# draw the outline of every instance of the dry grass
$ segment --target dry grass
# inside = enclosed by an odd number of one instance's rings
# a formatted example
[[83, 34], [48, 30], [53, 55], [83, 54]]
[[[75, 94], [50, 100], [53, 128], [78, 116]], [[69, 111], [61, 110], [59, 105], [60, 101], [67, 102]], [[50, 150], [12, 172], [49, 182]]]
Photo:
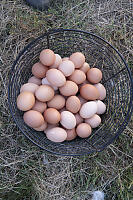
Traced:
[[101, 36], [107, 40], [117, 48], [122, 53], [130, 67], [132, 67], [133, 61], [133, 23], [133, 17], [132, 12], [133, 8], [133, 4], [131, 0], [114, 0], [106, 1], [100, 0], [96, 2], [93, 0], [73, 0], [64, 0], [61, 4], [59, 1], [55, 1], [48, 11], [40, 12], [29, 7], [22, 1], [11, 1], [1, 0], [0, 42], [0, 62], [1, 66], [0, 71], [1, 85], [0, 97], [1, 105], [0, 132], [1, 136], [0, 143], [0, 198], [3, 200], [19, 200], [23, 199], [52, 200], [81, 200], [90, 199], [92, 192], [97, 189], [104, 190], [107, 200], [132, 200], [133, 196], [132, 192], [133, 188], [132, 167], [132, 154], [133, 118], [124, 132], [115, 143], [114, 143], [101, 153], [91, 155], [78, 158], [66, 157], [58, 157], [47, 154], [30, 143], [17, 128], [10, 115], [7, 100], [7, 94], [8, 76], [11, 65], [20, 51], [28, 43], [36, 37], [48, 29], [61, 27], [81, 29], [93, 32]]

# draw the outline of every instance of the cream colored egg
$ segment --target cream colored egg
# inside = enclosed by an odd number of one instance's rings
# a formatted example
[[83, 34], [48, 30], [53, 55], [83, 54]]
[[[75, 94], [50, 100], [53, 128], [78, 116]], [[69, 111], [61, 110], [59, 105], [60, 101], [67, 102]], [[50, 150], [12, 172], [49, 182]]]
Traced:
[[59, 112], [54, 108], [47, 108], [49, 109], [45, 110], [44, 114], [44, 118], [48, 123], [52, 124], [56, 124], [60, 121], [61, 117]]
[[67, 60], [65, 61], [64, 61], [60, 64], [58, 68], [64, 75], [64, 76], [68, 77], [69, 76], [74, 72], [75, 68], [75, 67], [72, 61], [68, 60]]
[[58, 95], [58, 94], [54, 96], [52, 100], [51, 100], [47, 103], [48, 107], [54, 108], [58, 110], [62, 109], [65, 105], [65, 99], [62, 95]]
[[78, 114], [80, 113], [76, 113], [75, 115], [76, 121], [76, 125], [78, 125], [82, 123], [83, 122], [83, 118]]
[[82, 138], [86, 138], [90, 136], [92, 131], [91, 126], [89, 124], [85, 123], [82, 123], [78, 125], [76, 129], [76, 132], [78, 136]]
[[38, 100], [43, 102], [50, 101], [54, 96], [54, 92], [53, 88], [47, 85], [43, 85], [39, 86], [39, 88], [35, 91], [35, 95]]
[[100, 83], [98, 83], [94, 85], [98, 90], [99, 92], [99, 100], [104, 100], [106, 96], [106, 91], [105, 87]]
[[89, 71], [88, 69], [87, 76], [88, 81], [95, 84], [100, 82], [102, 78], [102, 72], [97, 68], [91, 68]]
[[96, 114], [94, 114], [91, 118], [85, 119], [85, 123], [87, 123], [93, 128], [95, 128], [99, 126], [101, 122], [101, 120], [100, 116], [99, 116]]
[[80, 52], [75, 52], [77, 53], [73, 53], [70, 57], [70, 60], [74, 63], [75, 67], [75, 68], [79, 68], [82, 67], [82, 66], [85, 62], [85, 56]]
[[42, 113], [46, 110], [47, 106], [47, 104], [43, 102], [36, 100], [34, 106], [33, 105], [32, 110], [35, 110], [41, 113]]
[[47, 131], [53, 128], [58, 127], [59, 127], [59, 124], [51, 124], [47, 123], [47, 127], [44, 132], [45, 133], [47, 133]]
[[86, 76], [84, 72], [80, 70], [75, 70], [71, 76], [69, 76], [69, 80], [70, 80], [76, 83], [76, 84], [80, 84], [84, 82], [86, 80]]
[[65, 57], [61, 60], [64, 61], [69, 60], [69, 57]]
[[63, 86], [66, 82], [66, 78], [65, 77], [61, 71], [56, 69], [51, 69], [47, 71], [46, 76], [46, 77], [48, 81], [49, 82], [54, 86], [59, 87]]
[[17, 106], [19, 110], [26, 111], [30, 110], [34, 105], [35, 103], [35, 98], [33, 94], [33, 93], [25, 91], [23, 92], [21, 92], [17, 98]]
[[89, 64], [88, 64], [86, 61], [80, 69], [82, 71], [86, 74], [87, 72], [90, 68]]
[[37, 90], [39, 86], [33, 83], [27, 83], [23, 85], [22, 85], [20, 89], [20, 92], [29, 91], [27, 92], [32, 92], [34, 94], [36, 90], [36, 88]]
[[67, 133], [64, 129], [59, 127], [54, 127], [56, 128], [53, 128], [47, 131], [46, 134], [47, 138], [52, 141], [55, 142], [61, 142], [65, 141], [67, 137]]
[[31, 110], [26, 112], [25, 112], [23, 116], [24, 122], [29, 126], [33, 128], [35, 128], [39, 127], [44, 124], [44, 119], [41, 113], [37, 111]]
[[54, 64], [49, 68], [58, 68], [58, 66], [62, 63], [62, 59], [60, 55], [59, 54], [55, 54], [55, 58], [56, 56]]
[[71, 112], [73, 113], [77, 113], [80, 109], [81, 105], [79, 98], [76, 96], [72, 96], [68, 97], [68, 99], [66, 101], [66, 109]]
[[77, 137], [77, 133], [76, 132], [74, 127], [73, 129], [72, 129], [67, 130], [66, 128], [67, 136], [66, 140], [69, 141], [70, 141], [76, 138]]
[[33, 128], [37, 131], [44, 131], [47, 127], [47, 122], [45, 120], [44, 122], [40, 127], [36, 128]]
[[60, 121], [61, 125], [67, 129], [73, 129], [76, 125], [76, 118], [75, 117], [71, 112], [67, 111], [63, 111], [62, 113], [61, 111], [61, 120]]
[[40, 78], [46, 77], [45, 76], [48, 69], [48, 67], [44, 66], [44, 65], [38, 62], [39, 63], [35, 63], [32, 68], [32, 73], [35, 77]]
[[105, 112], [106, 110], [106, 106], [102, 101], [98, 100], [96, 101], [95, 101], [97, 105], [97, 112], [95, 113], [100, 114], [106, 113]]
[[49, 82], [48, 81], [46, 77], [42, 79], [42, 85], [48, 85], [52, 87], [55, 91], [58, 90], [58, 87], [54, 86]]
[[30, 79], [29, 77], [28, 83], [33, 83], [37, 85], [41, 85], [41, 79], [38, 78], [34, 76], [33, 75]]
[[40, 60], [43, 65], [47, 66], [51, 66], [55, 63], [56, 57], [53, 51], [49, 49], [43, 49], [45, 50], [41, 51], [40, 56]]
[[78, 87], [76, 83], [72, 81], [66, 81], [65, 85], [59, 88], [60, 93], [65, 96], [69, 96], [76, 95], [76, 94], [78, 91]]
[[97, 109], [97, 103], [93, 101], [92, 101], [85, 103], [82, 105], [79, 113], [82, 118], [89, 118], [93, 116], [95, 113], [96, 115]]

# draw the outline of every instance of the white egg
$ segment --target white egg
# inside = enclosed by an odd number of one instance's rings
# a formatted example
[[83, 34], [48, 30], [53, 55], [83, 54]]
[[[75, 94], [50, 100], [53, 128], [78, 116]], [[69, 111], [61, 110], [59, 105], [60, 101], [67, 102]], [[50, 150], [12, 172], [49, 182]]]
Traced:
[[81, 108], [79, 113], [82, 118], [89, 118], [93, 116], [97, 111], [97, 106], [96, 102], [92, 101], [89, 102], [85, 103], [84, 103]]
[[62, 128], [58, 127], [54, 127], [56, 128], [49, 129], [46, 133], [47, 138], [52, 141], [55, 142], [64, 142], [62, 141], [66, 140], [67, 136], [67, 132]]
[[63, 126], [67, 129], [73, 129], [76, 125], [76, 118], [75, 117], [71, 112], [67, 111], [63, 111], [62, 113], [61, 111], [61, 118], [60, 122], [62, 126]]
[[97, 112], [95, 113], [99, 114], [103, 114], [106, 110], [106, 106], [102, 101], [98, 100], [96, 101], [95, 101], [97, 105]]
[[59, 89], [55, 86], [51, 85], [48, 81], [46, 77], [42, 79], [42, 85], [47, 85], [51, 86], [54, 90], [58, 90]]
[[85, 123], [87, 123], [93, 128], [95, 128], [99, 126], [101, 122], [101, 120], [100, 116], [99, 116], [96, 114], [95, 114], [90, 118], [85, 119]]

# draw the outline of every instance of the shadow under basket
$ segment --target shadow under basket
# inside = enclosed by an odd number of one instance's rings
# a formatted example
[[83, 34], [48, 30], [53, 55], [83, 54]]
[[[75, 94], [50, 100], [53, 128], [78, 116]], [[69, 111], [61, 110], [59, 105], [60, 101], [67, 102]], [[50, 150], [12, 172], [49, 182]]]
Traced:
[[[46, 33], [36, 39], [24, 48], [24, 50], [20, 53], [15, 61], [11, 70], [8, 91], [8, 97], [10, 110], [11, 114], [17, 125], [24, 135], [29, 138], [32, 142], [41, 148], [45, 150], [54, 154], [61, 155], [65, 155], [72, 156], [89, 154], [89, 153], [101, 151], [115, 140], [123, 131], [130, 119], [132, 112], [133, 86], [133, 82], [131, 77], [131, 73], [126, 63], [120, 53], [112, 46], [107, 42], [101, 38], [93, 34], [84, 31], [78, 30], [58, 29]], [[101, 82], [105, 86], [107, 94], [106, 98], [103, 102], [107, 105], [106, 113], [100, 117], [102, 117], [102, 122], [100, 126], [92, 131], [92, 135], [87, 138], [83, 139], [78, 137], [72, 141], [66, 141], [62, 143], [56, 143], [52, 142], [46, 138], [44, 132], [38, 132], [32, 129], [25, 124], [23, 120], [23, 112], [17, 109], [16, 100], [19, 94], [21, 85], [27, 82], [30, 76], [32, 76], [31, 71], [33, 64], [39, 61], [39, 55], [42, 50], [47, 48], [51, 49], [57, 54], [61, 55], [61, 57], [68, 57], [74, 52], [81, 52], [86, 56], [86, 62], [90, 63], [90, 67], [96, 67], [100, 69], [103, 74], [103, 78]]]

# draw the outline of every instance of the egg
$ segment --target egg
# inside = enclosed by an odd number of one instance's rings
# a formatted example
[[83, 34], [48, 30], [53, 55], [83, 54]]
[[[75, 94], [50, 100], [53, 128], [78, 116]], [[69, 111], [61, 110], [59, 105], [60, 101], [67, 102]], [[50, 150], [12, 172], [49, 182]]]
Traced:
[[20, 93], [21, 92], [27, 91], [30, 92], [34, 94], [36, 90], [36, 88], [37, 90], [39, 86], [33, 83], [27, 83], [23, 85], [22, 85], [20, 89]]
[[55, 58], [56, 56], [54, 64], [49, 68], [58, 68], [58, 66], [62, 63], [62, 59], [60, 55], [59, 54], [55, 54]]
[[29, 77], [28, 83], [33, 83], [37, 85], [41, 85], [41, 79], [38, 78], [34, 76], [33, 75], [30, 79]]
[[69, 57], [65, 57], [61, 60], [64, 61], [69, 60]]
[[95, 113], [96, 115], [97, 109], [97, 103], [93, 101], [92, 101], [85, 103], [82, 105], [79, 113], [82, 118], [89, 118], [93, 116]]
[[83, 98], [79, 95], [78, 96], [78, 97], [80, 101], [81, 105], [87, 102], [87, 100]]
[[42, 113], [46, 110], [47, 106], [47, 104], [43, 102], [36, 100], [34, 106], [33, 105], [32, 110], [35, 110], [41, 113]]
[[99, 94], [99, 100], [104, 100], [106, 96], [106, 90], [104, 86], [100, 83], [98, 83], [94, 85], [98, 90]]
[[89, 100], [95, 100], [99, 98], [99, 93], [97, 88], [90, 84], [87, 84], [83, 85], [80, 89], [80, 94], [84, 99]]
[[48, 85], [52, 87], [55, 91], [58, 90], [58, 87], [54, 86], [50, 83], [48, 81], [46, 77], [42, 79], [42, 85]]
[[75, 128], [67, 130], [66, 129], [67, 135], [67, 136], [66, 140], [69, 141], [70, 141], [76, 138], [77, 136], [77, 132], [76, 134]]
[[52, 124], [56, 124], [60, 121], [61, 117], [59, 112], [54, 108], [47, 108], [49, 109], [45, 110], [44, 114], [44, 118], [48, 123]]
[[78, 125], [82, 123], [83, 122], [83, 118], [78, 114], [80, 113], [76, 113], [75, 115], [76, 121], [76, 125]]
[[85, 123], [89, 124], [92, 128], [95, 128], [99, 126], [101, 122], [101, 120], [100, 116], [99, 116], [96, 114], [94, 114], [91, 118], [85, 119]]
[[48, 107], [54, 108], [58, 110], [62, 109], [65, 105], [65, 99], [62, 95], [58, 95], [58, 94], [54, 96], [53, 99], [48, 102], [47, 103]]
[[40, 127], [36, 128], [33, 128], [37, 131], [44, 131], [47, 127], [47, 122], [45, 120], [44, 122]]
[[66, 82], [66, 78], [65, 77], [61, 71], [56, 69], [51, 69], [47, 71], [46, 76], [47, 80], [54, 86], [59, 87], [63, 86]]
[[61, 111], [61, 120], [60, 121], [61, 125], [67, 129], [71, 129], [75, 128], [76, 124], [76, 118], [75, 117], [71, 112], [67, 111], [63, 111], [62, 113]]
[[45, 50], [41, 51], [40, 56], [40, 60], [43, 65], [47, 66], [51, 66], [55, 63], [56, 57], [53, 51], [49, 49], [43, 49]]
[[53, 88], [47, 85], [43, 85], [39, 86], [39, 88], [35, 91], [35, 95], [38, 100], [43, 102], [50, 101], [54, 96], [54, 92]]
[[32, 68], [32, 73], [35, 77], [40, 78], [46, 77], [45, 76], [48, 69], [49, 68], [45, 66], [38, 62], [39, 63], [35, 63]]
[[60, 93], [65, 96], [69, 96], [76, 95], [76, 94], [78, 91], [78, 87], [76, 83], [72, 81], [66, 81], [65, 85], [59, 88]]
[[86, 62], [85, 62], [80, 69], [82, 71], [86, 74], [87, 72], [90, 68], [89, 64]]
[[46, 132], [51, 129], [59, 126], [59, 124], [51, 124], [47, 123], [47, 127], [44, 132], [44, 133], [48, 133]]
[[44, 124], [44, 119], [41, 113], [37, 111], [33, 110], [28, 110], [30, 111], [25, 112], [23, 116], [24, 122], [29, 126], [33, 128], [35, 128], [39, 127]]
[[91, 126], [89, 124], [85, 123], [82, 123], [78, 125], [76, 129], [76, 132], [78, 136], [82, 138], [86, 138], [90, 136], [92, 131]]
[[85, 62], [85, 56], [80, 52], [75, 52], [77, 53], [73, 53], [70, 57], [69, 59], [74, 63], [75, 67], [75, 68], [79, 68], [82, 67], [82, 66]]
[[74, 72], [75, 68], [75, 67], [72, 61], [68, 60], [65, 60], [67, 61], [63, 61], [59, 66], [58, 68], [67, 78], [69, 76]]
[[61, 142], [65, 141], [67, 137], [67, 133], [64, 129], [59, 127], [54, 127], [56, 128], [53, 128], [47, 131], [46, 134], [47, 138], [52, 141], [55, 142]]
[[102, 101], [98, 100], [96, 101], [95, 101], [97, 105], [97, 114], [103, 114], [106, 110], [106, 106]]
[[17, 100], [17, 106], [19, 110], [24, 111], [28, 111], [29, 110], [34, 106], [35, 102], [35, 98], [33, 94], [33, 93], [25, 91], [23, 92], [22, 92], [18, 95]]
[[70, 80], [76, 83], [76, 84], [80, 84], [84, 82], [86, 80], [86, 76], [84, 72], [80, 70], [75, 70], [71, 76], [69, 76], [69, 80]]
[[88, 82], [89, 81], [94, 84], [99, 83], [101, 81], [102, 77], [102, 72], [97, 68], [90, 68], [92, 69], [88, 70], [87, 75]]
[[68, 97], [68, 99], [66, 101], [66, 109], [71, 112], [73, 113], [77, 113], [80, 109], [81, 105], [79, 98], [76, 96], [72, 96]]

